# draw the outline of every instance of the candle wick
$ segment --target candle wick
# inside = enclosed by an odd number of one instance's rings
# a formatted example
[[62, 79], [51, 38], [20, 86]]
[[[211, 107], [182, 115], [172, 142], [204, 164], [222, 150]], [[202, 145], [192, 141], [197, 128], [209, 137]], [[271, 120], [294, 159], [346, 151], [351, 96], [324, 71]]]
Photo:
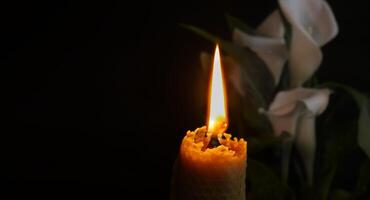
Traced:
[[217, 135], [213, 134], [212, 135], [210, 141], [208, 144], [208, 147], [206, 148], [215, 148], [221, 145], [220, 141], [219, 140]]

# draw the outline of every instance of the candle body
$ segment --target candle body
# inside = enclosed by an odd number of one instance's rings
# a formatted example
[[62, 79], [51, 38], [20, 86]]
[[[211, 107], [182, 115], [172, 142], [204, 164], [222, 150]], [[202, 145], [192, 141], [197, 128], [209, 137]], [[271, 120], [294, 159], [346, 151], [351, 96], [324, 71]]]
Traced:
[[182, 142], [179, 155], [173, 169], [172, 191], [171, 198], [174, 200], [196, 200], [200, 199], [205, 200], [245, 200], [245, 185], [246, 163], [246, 142], [242, 139], [231, 139], [231, 135], [223, 133], [218, 135], [219, 139], [220, 145], [214, 148], [204, 148], [210, 139], [210, 135], [207, 135], [207, 130], [205, 126], [192, 132], [188, 131]]

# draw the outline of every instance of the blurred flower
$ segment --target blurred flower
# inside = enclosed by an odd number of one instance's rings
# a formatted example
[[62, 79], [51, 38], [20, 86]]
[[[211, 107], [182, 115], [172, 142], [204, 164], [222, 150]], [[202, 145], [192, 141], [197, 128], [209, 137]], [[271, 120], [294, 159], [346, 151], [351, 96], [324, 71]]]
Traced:
[[[280, 136], [284, 132], [288, 132], [292, 137], [304, 162], [309, 183], [312, 183], [316, 143], [315, 132], [315, 117], [323, 112], [327, 106], [330, 93], [329, 89], [309, 89], [301, 88], [302, 84], [310, 78], [320, 65], [322, 60], [322, 53], [320, 47], [327, 43], [337, 35], [338, 29], [334, 16], [327, 2], [323, 0], [279, 0], [280, 10], [276, 10], [258, 27], [254, 33], [245, 33], [236, 28], [233, 33], [233, 40], [235, 44], [247, 47], [254, 51], [266, 64], [274, 78], [275, 84], [279, 83], [281, 75], [285, 62], [288, 61], [290, 84], [291, 89], [287, 91], [279, 91], [268, 109], [265, 113], [271, 121], [276, 136]], [[284, 23], [283, 19], [290, 25], [291, 37], [287, 42], [284, 38]], [[234, 81], [234, 86], [240, 89], [240, 81]]]
[[[320, 47], [327, 43], [337, 35], [338, 31], [338, 27], [333, 14], [327, 2], [323, 0], [278, 0], [282, 12], [276, 10], [270, 15], [266, 19], [257, 29], [255, 34], [245, 33], [236, 28], [233, 33], [233, 39], [236, 44], [248, 47], [257, 53], [259, 57], [263, 60], [269, 68], [276, 82], [278, 84], [285, 61], [288, 60], [291, 81], [290, 82], [292, 87], [297, 87], [301, 85], [312, 76], [322, 61], [322, 54]], [[291, 40], [288, 46], [284, 40], [284, 25], [281, 13], [291, 27]]]
[[288, 54], [284, 39], [283, 37], [284, 29], [279, 12], [276, 10], [258, 27], [253, 35], [245, 33], [238, 29], [235, 29], [233, 33], [233, 40], [235, 44], [248, 47], [256, 53], [265, 63], [271, 72], [273, 77], [276, 84], [279, 82], [284, 63], [285, 63], [288, 56]]
[[327, 43], [337, 35], [338, 31], [338, 27], [332, 11], [326, 1], [322, 0], [279, 0], [280, 7], [286, 19], [292, 27], [292, 37], [289, 52], [289, 66], [291, 77], [291, 85], [294, 87], [299, 86], [312, 76], [322, 61], [322, 54], [320, 47]]
[[268, 111], [264, 111], [271, 122], [276, 136], [280, 136], [283, 132], [287, 132], [291, 137], [297, 148], [304, 162], [309, 183], [312, 183], [314, 160], [314, 156], [316, 147], [315, 124], [315, 117], [320, 114], [326, 109], [329, 100], [330, 90], [326, 89], [308, 89], [299, 87], [291, 90], [279, 92], [270, 106]]

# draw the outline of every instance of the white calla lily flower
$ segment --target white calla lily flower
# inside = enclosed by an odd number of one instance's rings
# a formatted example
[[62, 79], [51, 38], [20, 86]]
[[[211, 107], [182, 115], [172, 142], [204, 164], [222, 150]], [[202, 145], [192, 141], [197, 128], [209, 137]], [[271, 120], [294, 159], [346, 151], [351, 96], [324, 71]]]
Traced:
[[244, 33], [236, 28], [233, 33], [233, 41], [237, 44], [248, 47], [257, 53], [257, 54], [266, 64], [270, 70], [277, 84], [279, 82], [282, 69], [288, 59], [291, 86], [296, 87], [301, 86], [305, 81], [309, 79], [319, 66], [322, 60], [322, 53], [320, 47], [327, 43], [337, 35], [338, 31], [338, 27], [334, 16], [327, 2], [323, 0], [278, 0], [281, 11], [287, 21], [291, 26], [292, 34], [291, 42], [289, 47], [285, 44], [283, 34], [284, 27], [282, 17], [277, 9], [270, 15], [266, 19], [257, 29], [255, 35]]
[[[236, 44], [247, 47], [254, 51], [266, 64], [274, 78], [275, 83], [278, 84], [280, 79], [283, 68], [286, 62], [288, 62], [290, 82], [291, 89], [287, 91], [282, 91], [277, 94], [266, 113], [272, 124], [274, 129], [275, 135], [278, 136], [284, 131], [290, 133], [294, 139], [296, 145], [305, 165], [309, 183], [312, 183], [314, 159], [314, 154], [316, 146], [315, 131], [315, 117], [323, 112], [327, 106], [330, 91], [326, 89], [318, 90], [301, 88], [302, 84], [310, 78], [320, 65], [322, 61], [322, 53], [320, 48], [335, 37], [338, 33], [338, 28], [337, 23], [331, 9], [325, 0], [278, 0], [280, 11], [276, 10], [259, 26], [254, 34], [245, 33], [238, 29], [233, 30], [233, 40]], [[291, 26], [291, 38], [289, 44], [286, 44], [284, 38], [284, 25], [283, 19]]]
[[258, 27], [256, 31], [256, 35], [252, 35], [245, 33], [238, 29], [235, 29], [233, 33], [233, 40], [235, 44], [248, 47], [252, 50], [264, 61], [266, 65], [269, 69], [273, 77], [276, 84], [279, 82], [284, 63], [285, 63], [288, 56], [287, 50], [283, 36], [284, 32], [284, 29], [281, 17], [278, 11], [276, 10], [266, 18], [264, 22]]
[[273, 127], [276, 136], [280, 136], [284, 131], [290, 134], [303, 160], [306, 170], [308, 181], [311, 185], [313, 174], [316, 144], [315, 125], [315, 117], [323, 112], [326, 108], [329, 102], [330, 90], [326, 89], [309, 89], [300, 87], [291, 90], [279, 92], [276, 96], [269, 108], [265, 113], [269, 119]]
[[291, 84], [293, 87], [297, 87], [301, 85], [312, 76], [322, 62], [322, 53], [320, 47], [327, 43], [337, 35], [338, 31], [338, 27], [332, 11], [326, 1], [322, 0], [279, 0], [279, 4], [283, 14], [292, 28], [292, 33], [291, 44], [289, 48], [289, 67], [291, 78]]

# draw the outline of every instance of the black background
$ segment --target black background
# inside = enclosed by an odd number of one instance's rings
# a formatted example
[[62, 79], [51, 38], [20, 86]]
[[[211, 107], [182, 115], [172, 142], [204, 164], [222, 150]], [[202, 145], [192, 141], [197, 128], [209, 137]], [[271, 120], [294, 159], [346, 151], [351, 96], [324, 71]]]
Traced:
[[[11, 188], [33, 188], [34, 192], [56, 189], [65, 192], [83, 188], [92, 193], [107, 189], [125, 199], [130, 194], [136, 194], [137, 200], [149, 195], [154, 198], [167, 199], [168, 195], [172, 164], [176, 156], [181, 139], [187, 130], [204, 125], [205, 109], [206, 77], [201, 71], [199, 56], [201, 51], [213, 51], [214, 45], [177, 25], [183, 23], [196, 25], [224, 38], [231, 38], [223, 14], [229, 13], [256, 27], [276, 6], [275, 0], [209, 1], [196, 2], [186, 1], [159, 2], [117, 1], [85, 2], [72, 1], [14, 2], [2, 6], [2, 28], [1, 47], [4, 51], [2, 66], [16, 72], [8, 84], [15, 95], [15, 119], [8, 130], [1, 131], [5, 138], [2, 153], [1, 182]], [[323, 48], [324, 61], [317, 74], [323, 80], [333, 80], [350, 85], [364, 92], [370, 92], [370, 27], [370, 7], [366, 0], [350, 1], [331, 1], [330, 3], [338, 21], [340, 32], [336, 38]]]

